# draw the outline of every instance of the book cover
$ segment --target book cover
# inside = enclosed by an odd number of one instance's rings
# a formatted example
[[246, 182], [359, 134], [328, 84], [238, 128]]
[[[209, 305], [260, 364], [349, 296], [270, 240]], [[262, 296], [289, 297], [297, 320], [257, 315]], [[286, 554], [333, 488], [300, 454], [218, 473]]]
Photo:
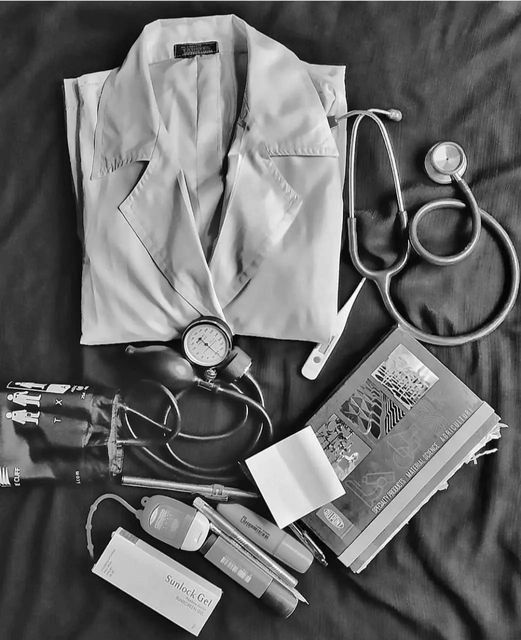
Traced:
[[[455, 473], [466, 463], [473, 459], [473, 456], [478, 456], [480, 452], [490, 440], [501, 437], [500, 429], [506, 425], [497, 424], [499, 419], [495, 413], [491, 413], [490, 417], [483, 423], [482, 427], [471, 436], [460, 450], [446, 462], [442, 463], [430, 482], [424, 485], [411, 501], [402, 509], [373, 541], [369, 543], [359, 557], [348, 566], [355, 573], [361, 572], [367, 565], [401, 528], [408, 524], [410, 520], [429, 500], [435, 493], [448, 487], [448, 482]], [[345, 553], [350, 552], [349, 547]]]
[[304, 521], [311, 530], [349, 566], [393, 521], [398, 531], [400, 513], [406, 513], [409, 502], [428, 485], [439, 471], [489, 419], [493, 411], [421, 344], [398, 327], [389, 334], [339, 386], [307, 423], [312, 427], [346, 491], [345, 495], [305, 517]]

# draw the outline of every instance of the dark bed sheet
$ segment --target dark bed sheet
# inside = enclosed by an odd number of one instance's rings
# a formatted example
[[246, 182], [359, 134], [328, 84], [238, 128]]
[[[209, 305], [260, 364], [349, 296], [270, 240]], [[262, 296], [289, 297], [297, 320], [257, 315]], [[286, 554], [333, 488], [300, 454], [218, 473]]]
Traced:
[[[469, 151], [468, 176], [479, 202], [505, 226], [519, 249], [521, 245], [521, 6], [517, 3], [168, 2], [38, 3], [0, 3], [0, 271], [1, 275], [0, 370], [2, 379], [118, 383], [117, 348], [80, 350], [79, 337], [81, 262], [65, 136], [61, 79], [118, 66], [145, 24], [158, 18], [235, 13], [309, 62], [346, 64], [349, 107], [398, 107], [405, 113], [402, 123], [389, 125], [400, 162], [407, 206], [411, 212], [428, 199], [452, 195], [452, 188], [432, 186], [422, 172], [422, 157], [433, 141], [455, 139]], [[520, 353], [521, 317], [518, 304], [502, 327], [491, 336], [463, 347], [430, 349], [500, 414], [507, 425], [498, 452], [460, 470], [446, 492], [436, 495], [361, 575], [355, 576], [333, 560], [328, 568], [315, 564], [299, 583], [311, 606], [301, 605], [289, 620], [282, 620], [195, 555], [172, 551], [174, 557], [224, 588], [224, 597], [199, 637], [206, 639], [257, 639], [412, 640], [517, 639], [521, 637]], [[90, 502], [108, 486], [0, 488], [0, 639], [5, 640], [178, 639], [192, 637], [91, 574], [84, 538], [84, 524]], [[317, 383], [304, 380], [298, 373], [311, 344], [241, 338], [240, 344], [254, 356], [254, 371], [264, 389], [278, 438], [295, 431], [323, 398], [392, 325], [371, 285], [364, 290], [335, 353]], [[492, 237], [485, 231], [476, 254], [460, 266], [438, 270], [415, 262], [394, 288], [405, 314], [426, 328], [452, 334], [480, 323], [500, 302], [507, 273]], [[381, 145], [369, 129], [360, 148], [358, 205], [370, 253], [388, 261], [392, 256], [386, 233], [393, 216], [392, 185]], [[461, 216], [447, 214], [424, 222], [431, 249], [444, 252], [462, 246], [465, 229]], [[102, 506], [96, 521], [96, 543], [102, 547], [111, 529], [121, 524], [138, 533], [137, 523], [117, 506]], [[345, 250], [342, 260], [340, 302], [344, 301], [357, 281]], [[120, 491], [134, 502], [144, 492]]]

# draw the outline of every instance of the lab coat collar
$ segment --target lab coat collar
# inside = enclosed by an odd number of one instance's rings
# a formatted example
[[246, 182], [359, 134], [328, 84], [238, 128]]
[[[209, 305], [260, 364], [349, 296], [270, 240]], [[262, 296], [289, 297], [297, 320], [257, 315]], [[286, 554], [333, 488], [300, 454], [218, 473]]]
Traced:
[[[239, 117], [243, 124], [254, 131], [256, 139], [262, 140], [269, 155], [338, 156], [338, 151], [317, 92], [302, 62], [286, 47], [259, 32], [234, 15], [199, 18], [160, 20], [147, 25], [129, 52], [122, 66], [110, 73], [104, 85], [100, 100], [95, 135], [94, 157], [91, 178], [100, 178], [120, 167], [135, 161], [151, 161], [162, 122], [154, 94], [149, 68], [152, 63], [173, 57], [172, 40], [183, 41], [231, 39], [236, 43], [244, 40], [248, 55], [247, 73], [242, 112]], [[287, 104], [299, 106], [288, 111]]]

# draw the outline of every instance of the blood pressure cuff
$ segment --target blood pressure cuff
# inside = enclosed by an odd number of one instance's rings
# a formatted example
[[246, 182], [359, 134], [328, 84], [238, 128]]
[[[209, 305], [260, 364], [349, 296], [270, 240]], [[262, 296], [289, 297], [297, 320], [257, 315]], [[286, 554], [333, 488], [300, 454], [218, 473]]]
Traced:
[[123, 461], [123, 449], [118, 443], [118, 436], [122, 429], [118, 411], [119, 397], [115, 391], [96, 389], [89, 386], [16, 382], [10, 382], [0, 392], [0, 487], [19, 486], [27, 481], [50, 480], [68, 481], [79, 484], [83, 482], [110, 478], [121, 473]]

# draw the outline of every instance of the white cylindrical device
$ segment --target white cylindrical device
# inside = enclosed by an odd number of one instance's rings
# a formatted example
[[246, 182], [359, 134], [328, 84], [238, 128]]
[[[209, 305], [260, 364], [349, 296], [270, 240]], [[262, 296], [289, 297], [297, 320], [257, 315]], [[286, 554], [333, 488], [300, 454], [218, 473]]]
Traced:
[[194, 508], [179, 501], [165, 496], [157, 495], [141, 499], [144, 509], [136, 514], [144, 530], [154, 537], [178, 549], [193, 551], [200, 549], [209, 534], [209, 521], [204, 515]]

